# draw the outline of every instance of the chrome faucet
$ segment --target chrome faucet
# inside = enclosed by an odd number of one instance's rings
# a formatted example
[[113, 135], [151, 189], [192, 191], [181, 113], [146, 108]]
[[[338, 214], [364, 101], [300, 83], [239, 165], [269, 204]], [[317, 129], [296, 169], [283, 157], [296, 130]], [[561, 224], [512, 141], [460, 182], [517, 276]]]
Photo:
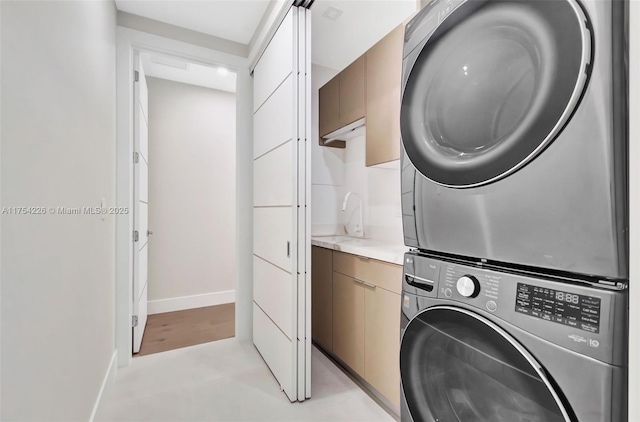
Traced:
[[355, 234], [360, 237], [365, 237], [364, 231], [363, 210], [363, 205], [362, 198], [359, 194], [349, 191], [345, 196], [342, 206], [342, 212], [346, 211], [348, 201], [351, 196], [357, 196], [359, 203], [359, 221], [356, 225]]

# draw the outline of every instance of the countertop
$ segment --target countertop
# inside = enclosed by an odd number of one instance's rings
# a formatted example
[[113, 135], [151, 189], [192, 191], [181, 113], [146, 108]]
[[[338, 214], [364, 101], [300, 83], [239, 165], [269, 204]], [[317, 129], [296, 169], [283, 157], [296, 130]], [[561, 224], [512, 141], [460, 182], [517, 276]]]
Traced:
[[410, 249], [406, 246], [378, 240], [345, 236], [312, 236], [311, 241], [312, 245], [361, 256], [386, 262], [399, 265], [403, 265], [404, 253]]

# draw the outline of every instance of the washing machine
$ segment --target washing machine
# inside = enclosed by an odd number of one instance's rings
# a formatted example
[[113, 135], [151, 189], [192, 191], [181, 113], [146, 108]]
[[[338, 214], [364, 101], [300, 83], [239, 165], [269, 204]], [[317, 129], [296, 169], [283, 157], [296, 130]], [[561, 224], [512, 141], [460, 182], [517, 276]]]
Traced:
[[626, 374], [627, 364], [627, 290], [624, 284], [605, 286], [574, 283], [533, 274], [509, 272], [483, 263], [471, 265], [466, 261], [447, 260], [411, 251], [405, 255], [403, 280], [400, 364], [402, 385], [401, 422], [621, 422], [627, 420]]
[[433, 252], [529, 267], [559, 273], [572, 273], [600, 279], [621, 280], [628, 278], [627, 153], [627, 2], [614, 0], [577, 1], [573, 0], [434, 0], [413, 18], [405, 27], [401, 112], [402, 158], [402, 202], [406, 245]]

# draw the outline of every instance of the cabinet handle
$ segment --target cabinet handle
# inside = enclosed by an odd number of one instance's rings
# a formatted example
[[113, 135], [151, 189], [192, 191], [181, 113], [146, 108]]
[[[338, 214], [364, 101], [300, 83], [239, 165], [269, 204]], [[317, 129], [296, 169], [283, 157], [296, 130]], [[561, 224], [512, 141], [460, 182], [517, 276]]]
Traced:
[[290, 257], [290, 241], [287, 241], [287, 249], [286, 247], [287, 253], [287, 257]]
[[365, 261], [368, 261], [372, 258], [362, 256], [358, 256], [358, 258]]
[[357, 283], [374, 289], [376, 288], [376, 285], [368, 282], [356, 279], [352, 279]]

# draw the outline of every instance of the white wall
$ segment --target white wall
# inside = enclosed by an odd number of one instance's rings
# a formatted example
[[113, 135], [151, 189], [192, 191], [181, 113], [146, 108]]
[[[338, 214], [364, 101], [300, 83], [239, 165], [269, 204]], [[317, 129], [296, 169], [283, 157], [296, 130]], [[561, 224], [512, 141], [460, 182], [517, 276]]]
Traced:
[[[2, 80], [1, 156], [2, 206], [68, 207], [99, 206], [102, 197], [108, 206], [115, 203], [115, 69], [116, 11], [113, 2], [1, 2]], [[107, 214], [104, 219], [97, 215], [2, 215], [1, 321], [2, 343], [1, 349], [2, 420], [88, 420], [108, 367], [114, 354], [114, 218]]]
[[[150, 237], [149, 262], [149, 305], [151, 313], [182, 309], [233, 301], [235, 286], [236, 204], [235, 200], [236, 152], [236, 95], [232, 93], [152, 77], [148, 77], [149, 97], [149, 228], [155, 233]], [[208, 300], [174, 301], [176, 306], [166, 308], [167, 300], [196, 295], [207, 295]]]
[[314, 64], [312, 70], [312, 139], [314, 139], [312, 153], [312, 235], [341, 234], [345, 225], [352, 231], [358, 219], [356, 198], [350, 199], [346, 212], [341, 212], [342, 202], [347, 192], [352, 191], [358, 193], [363, 198], [365, 231], [365, 236], [400, 244], [403, 243], [401, 212], [400, 208], [400, 176], [399, 165], [392, 168], [365, 167], [366, 135], [347, 141], [345, 149], [320, 146], [318, 140], [318, 89], [339, 72], [333, 69]]
[[253, 79], [245, 66], [238, 69], [237, 78], [236, 105], [237, 116], [236, 135], [236, 185], [237, 189], [236, 200], [237, 218], [236, 227], [237, 233], [236, 252], [237, 256], [236, 275], [236, 338], [240, 340], [247, 340], [252, 338], [253, 304]]

